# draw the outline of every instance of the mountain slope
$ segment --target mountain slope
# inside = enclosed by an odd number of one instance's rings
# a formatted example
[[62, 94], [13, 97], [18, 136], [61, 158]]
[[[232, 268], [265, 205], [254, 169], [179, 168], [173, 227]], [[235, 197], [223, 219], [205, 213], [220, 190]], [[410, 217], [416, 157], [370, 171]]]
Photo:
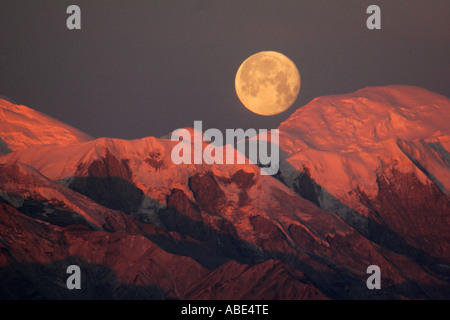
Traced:
[[[280, 134], [280, 146], [286, 156], [280, 166], [280, 179], [298, 193], [326, 209], [334, 211], [372, 240], [380, 237], [380, 227], [371, 230], [370, 221], [375, 221], [378, 226], [385, 226], [399, 235], [410, 245], [450, 263], [450, 204], [448, 199], [450, 187], [450, 168], [449, 164], [450, 138], [450, 99], [420, 88], [405, 86], [388, 86], [362, 89], [350, 94], [322, 97], [317, 98], [298, 110], [279, 126]], [[405, 253], [403, 248], [397, 247], [399, 251]]]
[[[107, 138], [64, 144], [34, 145], [16, 150], [0, 157], [0, 282], [0, 297], [53, 297], [74, 298], [64, 290], [64, 279], [53, 276], [68, 263], [82, 264], [90, 281], [105, 289], [103, 296], [94, 286], [85, 290], [88, 297], [124, 298], [207, 299], [357, 299], [449, 298], [450, 290], [448, 172], [449, 168], [448, 99], [419, 88], [393, 86], [364, 89], [351, 94], [318, 98], [298, 110], [279, 127], [283, 159], [277, 176], [263, 176], [256, 165], [175, 165], [171, 160], [171, 150], [178, 142], [150, 137], [131, 141]], [[368, 290], [366, 268], [374, 263], [382, 269], [382, 290]], [[23, 283], [24, 292], [15, 291], [14, 282]], [[110, 285], [95, 278], [104, 273]]]
[[[241, 268], [247, 265], [256, 272], [268, 272], [260, 264], [273, 259], [283, 268], [293, 268], [305, 276], [289, 276], [286, 281], [294, 281], [289, 290], [310, 292], [303, 296], [339, 298], [372, 296], [359, 279], [364, 278], [367, 266], [374, 263], [383, 267], [388, 275], [385, 280], [389, 288], [383, 295], [387, 297], [397, 297], [394, 287], [413, 282], [419, 277], [423, 281], [415, 285], [421, 292], [430, 284], [437, 286], [444, 285], [438, 274], [430, 273], [408, 258], [398, 255], [370, 242], [330, 211], [321, 210], [311, 202], [303, 199], [273, 177], [261, 175], [258, 167], [250, 165], [174, 165], [170, 159], [170, 152], [175, 142], [152, 138], [129, 141], [116, 139], [102, 138], [84, 143], [67, 146], [46, 146], [29, 148], [6, 155], [0, 161], [12, 165], [23, 163], [32, 166], [44, 175], [106, 207], [126, 212], [138, 224], [159, 226], [168, 234], [148, 234], [143, 227], [137, 232], [149, 238], [161, 248], [171, 253], [190, 257], [212, 272], [210, 281], [218, 281], [217, 287], [225, 280], [230, 286], [231, 277], [224, 279], [221, 272], [215, 272], [225, 264], [232, 267], [230, 275], [242, 272]], [[188, 294], [195, 298], [206, 297], [195, 290], [205, 291], [205, 287], [199, 285]], [[410, 264], [408, 269], [399, 271], [396, 266]], [[347, 283], [347, 291], [341, 289], [341, 282]], [[259, 285], [265, 286], [270, 284], [258, 280]], [[288, 292], [280, 292], [280, 296], [287, 297]], [[317, 289], [311, 293], [312, 286]], [[405, 291], [406, 296], [413, 294]]]
[[[399, 162], [399, 167], [405, 170], [426, 171], [438, 181], [443, 192], [448, 193], [450, 189], [450, 178], [448, 164], [448, 156], [450, 148], [450, 99], [433, 93], [424, 89], [405, 86], [387, 86], [361, 89], [351, 94], [321, 97], [315, 99], [297, 111], [279, 126], [280, 134], [280, 145], [292, 164], [301, 160], [301, 156], [319, 162], [329, 169], [336, 168], [336, 172], [327, 178], [323, 177], [317, 182], [332, 185], [342, 194], [351, 189], [357, 184], [370, 192], [374, 190], [376, 185], [374, 175], [381, 165], [395, 161]], [[415, 165], [420, 164], [421, 169]]]
[[84, 142], [91, 139], [89, 136], [74, 128], [25, 106], [14, 104], [6, 100], [0, 99], [0, 155], [7, 153], [12, 150], [20, 150], [31, 146], [53, 144], [62, 145], [66, 145], [77, 142]]

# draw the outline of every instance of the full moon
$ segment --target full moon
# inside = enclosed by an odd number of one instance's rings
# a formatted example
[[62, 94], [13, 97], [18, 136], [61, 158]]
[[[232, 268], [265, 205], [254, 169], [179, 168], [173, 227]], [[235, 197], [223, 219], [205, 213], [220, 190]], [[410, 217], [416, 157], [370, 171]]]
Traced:
[[242, 63], [237, 72], [235, 81], [235, 85], [237, 96], [245, 107], [256, 114], [267, 116], [275, 115], [283, 112], [290, 108], [297, 98], [300, 90], [301, 80], [299, 72], [296, 66], [291, 60], [281, 53], [270, 51], [264, 51], [251, 56]]

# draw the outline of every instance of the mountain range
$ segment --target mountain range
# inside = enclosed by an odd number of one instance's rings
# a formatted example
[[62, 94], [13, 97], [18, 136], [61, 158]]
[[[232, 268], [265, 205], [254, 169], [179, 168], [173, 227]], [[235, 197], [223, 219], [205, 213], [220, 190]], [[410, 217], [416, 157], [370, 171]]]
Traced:
[[[364, 88], [353, 93], [320, 97], [301, 107], [279, 125], [280, 169], [276, 176], [261, 175], [259, 167], [253, 164], [219, 165], [171, 163], [171, 151], [176, 143], [168, 139], [150, 137], [134, 140], [107, 138], [94, 139], [78, 130], [27, 107], [0, 99], [0, 299], [270, 299], [450, 299], [450, 102], [448, 98], [418, 87], [396, 85]], [[68, 290], [66, 268], [72, 264], [78, 264], [82, 271], [82, 290]], [[381, 268], [381, 290], [369, 290], [366, 284], [370, 264]]]

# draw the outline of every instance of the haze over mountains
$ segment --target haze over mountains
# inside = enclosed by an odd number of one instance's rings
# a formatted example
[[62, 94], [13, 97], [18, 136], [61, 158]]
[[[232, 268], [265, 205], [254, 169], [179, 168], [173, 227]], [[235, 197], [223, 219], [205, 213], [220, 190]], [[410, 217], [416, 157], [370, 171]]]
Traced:
[[[174, 165], [169, 154], [177, 142], [149, 137], [131, 141], [108, 138], [93, 139], [75, 129], [26, 107], [0, 100], [0, 221], [0, 298], [173, 299], [433, 299], [450, 298], [450, 99], [420, 88], [405, 86], [368, 87], [349, 94], [319, 97], [299, 109], [279, 126], [281, 159], [279, 175], [263, 177], [256, 165]], [[83, 273], [82, 290], [68, 291], [65, 286], [66, 269], [69, 264], [79, 264]], [[382, 276], [382, 290], [368, 290], [366, 285], [368, 265], [380, 265]]]

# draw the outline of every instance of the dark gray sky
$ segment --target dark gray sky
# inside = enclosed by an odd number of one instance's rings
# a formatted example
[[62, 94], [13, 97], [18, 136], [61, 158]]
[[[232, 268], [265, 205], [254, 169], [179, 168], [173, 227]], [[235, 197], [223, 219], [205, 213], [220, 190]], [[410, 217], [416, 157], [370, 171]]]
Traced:
[[[294, 111], [317, 96], [351, 92], [366, 86], [401, 84], [420, 86], [445, 95], [450, 96], [450, 2], [446, 0], [297, 0], [293, 1], [283, 0], [153, 0], [0, 0], [0, 94], [65, 122], [95, 137], [105, 136], [130, 139], [148, 136], [161, 136], [181, 127], [193, 126], [194, 120], [202, 120], [205, 128], [275, 128]], [[281, 115], [266, 117], [253, 114], [241, 105], [234, 91], [234, 80], [237, 69], [248, 56], [263, 50], [278, 51], [288, 56], [299, 68], [302, 78], [301, 92], [293, 107]], [[80, 5], [82, 14], [82, 31], [69, 31], [66, 27], [66, 8], [72, 4]], [[366, 28], [366, 8], [372, 4], [380, 5], [382, 12], [382, 30], [371, 31]]]

